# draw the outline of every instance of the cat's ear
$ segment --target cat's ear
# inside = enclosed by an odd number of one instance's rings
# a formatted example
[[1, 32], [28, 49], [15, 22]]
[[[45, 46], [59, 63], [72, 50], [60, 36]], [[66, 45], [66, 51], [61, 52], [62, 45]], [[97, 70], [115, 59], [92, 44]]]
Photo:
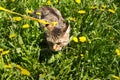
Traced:
[[63, 34], [64, 34], [61, 30], [61, 28], [60, 27], [56, 27], [52, 24], [48, 24], [47, 26], [46, 24], [45, 30], [50, 33], [54, 35], [59, 36]]
[[45, 26], [45, 30], [52, 32], [54, 28], [55, 27], [51, 24], [46, 24]]

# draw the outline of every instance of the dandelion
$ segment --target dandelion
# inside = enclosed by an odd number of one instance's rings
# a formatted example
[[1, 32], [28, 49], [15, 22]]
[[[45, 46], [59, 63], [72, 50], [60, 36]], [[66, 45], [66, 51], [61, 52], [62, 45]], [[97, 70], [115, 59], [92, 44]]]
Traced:
[[23, 19], [20, 17], [13, 17], [13, 20], [16, 21], [21, 21]]
[[120, 56], [120, 50], [118, 49], [115, 50], [115, 51], [118, 56]]
[[80, 36], [82, 37], [79, 37], [80, 42], [86, 42], [86, 40], [87, 40], [85, 36]]
[[30, 13], [34, 12], [32, 10], [28, 10], [27, 8], [26, 13], [32, 14]]
[[71, 17], [69, 17], [70, 22], [71, 21], [75, 21], [75, 18]]
[[77, 43], [78, 42], [78, 38], [77, 37], [73, 37], [73, 41]]
[[84, 10], [79, 10], [78, 13], [81, 14], [85, 14], [87, 12]]
[[101, 5], [101, 11], [105, 11], [106, 7], [105, 5]]
[[0, 48], [0, 52], [4, 51], [2, 50], [4, 49]]
[[103, 9], [106, 9], [106, 6], [105, 5], [101, 5], [102, 10]]
[[25, 75], [30, 76], [30, 72], [29, 71], [25, 69], [21, 69], [21, 73]]
[[80, 54], [81, 57], [85, 56], [83, 55], [85, 54]]
[[90, 8], [94, 10], [98, 8], [98, 6], [92, 6], [92, 7]]
[[21, 73], [25, 75], [30, 76], [30, 72], [27, 70], [23, 68], [19, 65], [16, 65], [17, 68], [21, 70]]
[[51, 1], [49, 0], [47, 1], [47, 5], [51, 5]]
[[81, 0], [75, 0], [76, 3], [80, 4], [81, 2]]
[[117, 80], [119, 80], [120, 78], [117, 76], [113, 75], [112, 77]]
[[24, 28], [29, 28], [30, 27], [29, 24], [25, 24], [21, 27]]
[[17, 68], [21, 70], [23, 69], [20, 65], [16, 65]]
[[9, 53], [9, 50], [5, 50], [7, 51], [2, 51], [2, 55], [5, 55]]
[[9, 37], [11, 39], [15, 37], [17, 35], [15, 34], [10, 34]]
[[9, 69], [13, 67], [11, 66], [13, 65], [9, 64], [4, 66], [5, 68], [9, 68]]
[[115, 10], [111, 9], [109, 9], [107, 10], [111, 13], [115, 13]]

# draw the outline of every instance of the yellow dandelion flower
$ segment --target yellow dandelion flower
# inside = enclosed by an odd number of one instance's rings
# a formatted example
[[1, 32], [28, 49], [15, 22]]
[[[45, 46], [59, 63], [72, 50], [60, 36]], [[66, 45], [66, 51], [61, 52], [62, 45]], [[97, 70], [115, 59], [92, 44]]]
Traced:
[[51, 1], [49, 0], [47, 1], [47, 5], [51, 5]]
[[27, 8], [26, 13], [32, 14], [30, 13], [34, 12], [32, 10], [28, 10]]
[[15, 34], [10, 34], [9, 37], [10, 39], [15, 37], [17, 35]]
[[105, 5], [101, 5], [102, 10], [103, 9], [106, 9], [106, 6]]
[[85, 54], [80, 54], [81, 57], [85, 56], [83, 55]]
[[117, 76], [113, 75], [112, 77], [117, 80], [119, 80], [120, 78]]
[[80, 4], [81, 2], [81, 0], [75, 0], [76, 3]]
[[21, 21], [23, 19], [20, 17], [13, 17], [13, 20], [16, 21]]
[[99, 7], [97, 6], [92, 6], [91, 9], [97, 9]]
[[107, 10], [111, 13], [115, 13], [115, 10], [111, 9], [109, 9]]
[[120, 56], [120, 50], [118, 49], [115, 50], [115, 51], [118, 56]]
[[0, 10], [6, 10], [6, 9], [0, 6]]
[[71, 17], [69, 17], [70, 22], [71, 21], [75, 21], [75, 18]]
[[4, 49], [0, 48], [0, 52], [4, 51], [2, 50]]
[[21, 73], [25, 75], [30, 76], [30, 72], [29, 71], [25, 69], [21, 69]]
[[106, 7], [105, 5], [101, 5], [101, 11], [105, 11]]
[[23, 69], [20, 65], [16, 65], [17, 68], [21, 70]]
[[46, 24], [50, 24], [44, 20], [38, 20], [38, 22], [44, 25]]
[[77, 37], [73, 37], [73, 41], [76, 42], [78, 42], [78, 38]]
[[21, 27], [24, 28], [29, 28], [30, 27], [29, 24], [25, 24]]
[[118, 53], [120, 52], [120, 50], [118, 49], [116, 49], [115, 52]]
[[27, 70], [23, 68], [19, 65], [16, 65], [17, 68], [21, 70], [21, 73], [25, 75], [30, 76], [30, 72]]
[[9, 68], [9, 69], [13, 67], [11, 66], [13, 65], [9, 64], [4, 66], [5, 68]]
[[80, 42], [86, 42], [86, 40], [87, 40], [85, 36], [80, 36], [82, 37], [79, 37]]
[[79, 10], [78, 13], [81, 14], [85, 14], [87, 12], [84, 10]]
[[41, 13], [40, 12], [36, 12], [37, 15], [41, 15]]
[[2, 55], [5, 55], [9, 53], [9, 50], [5, 50], [7, 51], [2, 51]]

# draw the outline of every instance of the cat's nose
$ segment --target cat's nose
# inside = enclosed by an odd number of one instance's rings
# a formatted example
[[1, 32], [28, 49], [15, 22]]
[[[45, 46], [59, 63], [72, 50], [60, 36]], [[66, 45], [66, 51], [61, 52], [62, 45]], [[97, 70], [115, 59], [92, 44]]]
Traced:
[[59, 51], [63, 48], [59, 45], [55, 44], [53, 46], [53, 50], [55, 51]]

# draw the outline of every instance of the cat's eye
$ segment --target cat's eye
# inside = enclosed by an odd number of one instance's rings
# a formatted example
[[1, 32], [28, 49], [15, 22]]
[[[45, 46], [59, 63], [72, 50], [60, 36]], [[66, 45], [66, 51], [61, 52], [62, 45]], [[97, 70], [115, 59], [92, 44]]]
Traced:
[[49, 24], [45, 24], [46, 28]]

